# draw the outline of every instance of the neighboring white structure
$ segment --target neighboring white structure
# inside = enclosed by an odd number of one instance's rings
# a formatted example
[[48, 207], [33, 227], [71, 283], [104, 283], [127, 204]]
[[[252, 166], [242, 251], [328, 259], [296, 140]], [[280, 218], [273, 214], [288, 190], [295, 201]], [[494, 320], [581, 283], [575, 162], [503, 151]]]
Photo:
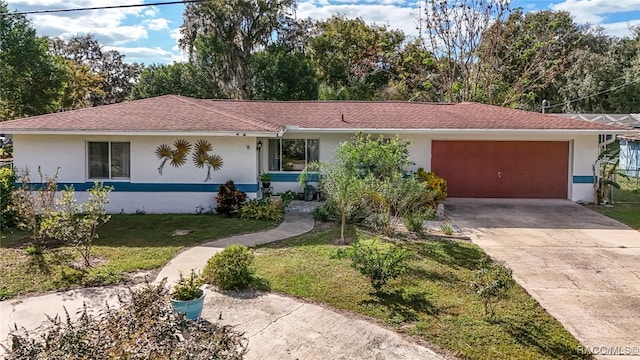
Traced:
[[[358, 131], [389, 136], [399, 135], [411, 139], [410, 158], [414, 163], [409, 170], [424, 169], [434, 171], [448, 180], [450, 197], [517, 197], [564, 198], [576, 201], [593, 201], [593, 181], [592, 165], [598, 154], [598, 136], [631, 133], [624, 128], [474, 103], [440, 104], [397, 102], [264, 102], [193, 99], [174, 95], [33, 117], [0, 123], [0, 132], [13, 134], [15, 169], [27, 168], [34, 174], [39, 166], [44, 174], [53, 175], [58, 168], [60, 186], [73, 185], [76, 190], [85, 190], [98, 180], [114, 186], [109, 212], [194, 212], [212, 208], [218, 186], [230, 179], [251, 197], [257, 196], [259, 189], [258, 175], [262, 172], [271, 173], [274, 192], [289, 190], [301, 191], [297, 178], [307, 162], [315, 160], [331, 160], [336, 148]], [[181, 138], [192, 144], [204, 139], [214, 145], [211, 154], [219, 154], [225, 162], [221, 170], [213, 172], [211, 180], [204, 183], [207, 169], [194, 166], [190, 156], [185, 164], [177, 168], [166, 163], [162, 175], [158, 171], [161, 161], [154, 153], [161, 144], [171, 145]]]

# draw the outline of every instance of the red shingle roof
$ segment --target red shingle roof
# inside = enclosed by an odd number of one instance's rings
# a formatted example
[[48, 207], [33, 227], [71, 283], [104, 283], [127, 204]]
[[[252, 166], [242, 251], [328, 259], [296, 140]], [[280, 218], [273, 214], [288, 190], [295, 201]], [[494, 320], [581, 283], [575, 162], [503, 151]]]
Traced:
[[167, 95], [158, 97], [104, 106], [38, 116], [0, 123], [0, 132], [21, 131], [89, 131], [172, 132], [276, 132], [288, 126], [296, 126], [303, 129], [465, 129], [490, 130], [587, 130], [615, 132], [626, 129], [620, 127], [476, 103], [445, 104], [401, 102], [336, 101], [332, 102], [310, 101], [243, 101], [196, 99], [175, 95]]

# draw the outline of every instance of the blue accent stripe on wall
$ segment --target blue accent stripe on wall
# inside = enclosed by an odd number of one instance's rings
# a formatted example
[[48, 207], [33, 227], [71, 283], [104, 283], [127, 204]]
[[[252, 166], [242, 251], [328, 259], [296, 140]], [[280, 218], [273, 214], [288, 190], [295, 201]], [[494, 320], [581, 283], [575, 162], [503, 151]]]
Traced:
[[[104, 186], [114, 186], [114, 191], [127, 192], [217, 192], [219, 188], [220, 184], [206, 183], [142, 183], [117, 182], [104, 182]], [[67, 183], [61, 182], [57, 184], [59, 190], [63, 190], [67, 186], [73, 186], [74, 190], [79, 191], [85, 191], [89, 189], [93, 186], [93, 182], [89, 182]], [[257, 184], [236, 184], [236, 187], [243, 192], [257, 192], [259, 185]], [[42, 187], [42, 183], [30, 183], [35, 188]], [[20, 183], [16, 183], [16, 188], [22, 185]]]
[[[298, 180], [300, 173], [269, 173], [272, 182], [298, 182]], [[311, 182], [317, 182], [318, 180], [318, 174], [316, 173], [310, 173], [312, 174], [307, 174], [308, 180]]]
[[573, 176], [573, 183], [576, 184], [593, 184], [594, 182], [594, 177], [592, 176]]

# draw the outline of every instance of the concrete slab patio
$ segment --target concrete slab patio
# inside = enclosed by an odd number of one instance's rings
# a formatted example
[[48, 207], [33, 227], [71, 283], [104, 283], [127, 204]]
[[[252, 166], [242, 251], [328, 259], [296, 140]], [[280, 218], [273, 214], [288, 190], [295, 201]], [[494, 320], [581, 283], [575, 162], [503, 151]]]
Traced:
[[[515, 278], [546, 310], [563, 324], [585, 347], [617, 347], [640, 351], [640, 232], [578, 204], [565, 200], [485, 199], [448, 199], [446, 203], [447, 215], [459, 226], [469, 233], [473, 242], [479, 245], [493, 258], [504, 261], [513, 271]], [[619, 360], [627, 356], [612, 356]]]

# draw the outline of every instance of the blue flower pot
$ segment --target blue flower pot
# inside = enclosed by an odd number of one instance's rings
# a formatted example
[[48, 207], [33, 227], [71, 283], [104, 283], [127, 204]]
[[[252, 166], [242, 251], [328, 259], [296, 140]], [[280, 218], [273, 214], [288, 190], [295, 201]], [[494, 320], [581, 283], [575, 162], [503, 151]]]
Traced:
[[203, 292], [202, 296], [196, 299], [185, 301], [171, 299], [172, 306], [175, 313], [184, 313], [186, 318], [190, 320], [197, 320], [200, 318], [204, 303], [205, 292]]

